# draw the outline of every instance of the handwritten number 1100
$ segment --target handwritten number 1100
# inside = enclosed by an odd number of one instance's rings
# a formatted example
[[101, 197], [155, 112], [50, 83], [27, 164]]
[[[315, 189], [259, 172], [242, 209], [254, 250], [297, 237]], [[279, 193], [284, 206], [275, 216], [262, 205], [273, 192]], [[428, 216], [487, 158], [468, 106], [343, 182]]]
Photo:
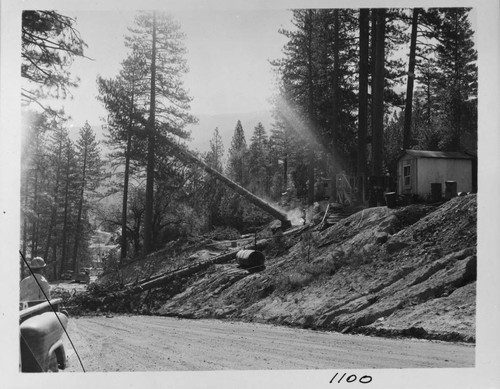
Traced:
[[[345, 382], [350, 383], [352, 383], [358, 381], [359, 383], [366, 384], [370, 383], [372, 381], [372, 377], [368, 375], [365, 375], [359, 378], [356, 375], [352, 374], [354, 375], [349, 375], [345, 380]], [[345, 373], [337, 380], [339, 381], [336, 380], [339, 373], [336, 373], [334, 377], [330, 380], [330, 383], [341, 383], [344, 379], [347, 374]]]

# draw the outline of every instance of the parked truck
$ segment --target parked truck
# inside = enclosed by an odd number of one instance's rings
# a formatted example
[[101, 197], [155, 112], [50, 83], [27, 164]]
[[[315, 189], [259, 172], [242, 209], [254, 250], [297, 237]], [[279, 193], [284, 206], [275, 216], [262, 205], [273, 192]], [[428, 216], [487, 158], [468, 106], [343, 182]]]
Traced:
[[59, 310], [63, 299], [53, 299], [49, 301], [25, 301], [20, 303], [20, 371], [25, 372], [56, 372], [60, 369], [65, 369], [67, 365], [65, 348], [63, 340], [68, 321], [68, 316], [66, 312]]
[[87, 269], [82, 269], [75, 274], [74, 275], [74, 281], [79, 283], [82, 282], [88, 284], [90, 281], [90, 271]]

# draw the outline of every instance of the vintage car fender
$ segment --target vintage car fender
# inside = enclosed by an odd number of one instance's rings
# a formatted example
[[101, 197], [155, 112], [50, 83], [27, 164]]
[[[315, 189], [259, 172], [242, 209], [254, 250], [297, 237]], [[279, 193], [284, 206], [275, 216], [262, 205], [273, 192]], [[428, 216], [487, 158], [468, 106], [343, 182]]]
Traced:
[[57, 367], [66, 368], [66, 356], [62, 339], [63, 334], [68, 322], [68, 318], [64, 313], [58, 312], [45, 312], [27, 319], [20, 324], [21, 367], [23, 372], [36, 372], [57, 371]]
[[[65, 369], [66, 367], [66, 354], [63, 342], [61, 337], [52, 347], [51, 347], [48, 354], [49, 354], [49, 361], [56, 361], [58, 365], [54, 368], [61, 369]], [[51, 367], [55, 367], [53, 366], [49, 366], [49, 370]]]

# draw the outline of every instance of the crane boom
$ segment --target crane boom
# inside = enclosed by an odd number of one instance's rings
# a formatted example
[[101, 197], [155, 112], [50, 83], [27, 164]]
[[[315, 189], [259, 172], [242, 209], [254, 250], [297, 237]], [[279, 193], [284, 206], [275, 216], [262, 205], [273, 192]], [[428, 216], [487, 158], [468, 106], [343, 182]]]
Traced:
[[179, 146], [165, 136], [159, 134], [162, 140], [171, 147], [173, 154], [179, 159], [187, 163], [193, 163], [202, 168], [204, 171], [213, 176], [230, 188], [253, 204], [280, 221], [282, 229], [285, 230], [291, 227], [291, 223], [286, 214], [239, 185], [211, 167], [188, 151]]

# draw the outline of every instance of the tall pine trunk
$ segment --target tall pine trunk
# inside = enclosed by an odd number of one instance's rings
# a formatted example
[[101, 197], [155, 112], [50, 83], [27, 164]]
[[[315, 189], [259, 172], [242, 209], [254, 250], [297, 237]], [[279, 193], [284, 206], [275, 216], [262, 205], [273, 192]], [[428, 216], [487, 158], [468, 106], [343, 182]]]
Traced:
[[359, 85], [358, 128], [357, 161], [358, 184], [362, 196], [360, 200], [365, 201], [365, 185], [367, 173], [367, 152], [366, 148], [367, 144], [368, 126], [368, 86], [369, 64], [369, 9], [361, 9], [359, 17], [360, 30], [359, 37], [359, 49], [360, 53], [359, 58]]
[[[23, 230], [22, 245], [22, 253], [25, 259], [26, 257], [27, 246], [28, 232], [28, 220], [27, 213], [28, 212], [24, 212], [23, 223], [22, 232]], [[29, 175], [27, 171], [24, 180], [24, 207], [26, 211], [27, 211], [29, 204]], [[20, 257], [21, 277], [24, 275], [25, 267], [24, 261]]]
[[375, 77], [376, 69], [375, 71], [376, 55], [376, 38], [377, 30], [376, 32], [377, 22], [377, 10], [373, 8], [370, 12], [371, 27], [370, 25], [371, 33], [370, 52], [370, 56], [369, 61], [370, 67], [369, 71], [371, 76], [369, 98], [370, 122], [370, 138], [370, 147], [373, 147], [372, 141], [373, 133], [374, 102]]
[[135, 74], [132, 83], [132, 91], [130, 113], [130, 117], [128, 125], [127, 134], [127, 141], [125, 155], [124, 187], [122, 203], [122, 207], [121, 246], [121, 254], [120, 256], [122, 260], [126, 258], [128, 249], [127, 242], [127, 229], [128, 195], [129, 184], [130, 164], [130, 158], [132, 139], [132, 134], [131, 134], [133, 123], [133, 119], [135, 99]]
[[38, 211], [38, 204], [39, 198], [38, 200], [39, 172], [39, 166], [35, 170], [34, 184], [33, 207], [33, 212], [34, 218], [31, 228], [31, 253], [32, 259], [38, 255], [37, 250], [38, 252], [38, 222], [40, 215]]
[[122, 215], [121, 238], [121, 260], [125, 259], [127, 255], [127, 217], [128, 195], [130, 165], [131, 138], [130, 129], [127, 134], [127, 140], [125, 161], [124, 182], [124, 189], [122, 203]]
[[71, 153], [70, 146], [68, 145], [66, 167], [66, 173], [65, 177], [66, 181], [65, 189], [64, 202], [63, 229], [62, 242], [62, 248], [60, 268], [60, 275], [66, 270], [67, 264], [67, 258], [66, 260], [67, 252], [67, 244], [68, 222], [69, 195], [70, 179], [70, 155]]
[[[313, 42], [313, 11], [308, 9], [308, 44], [307, 51], [308, 61], [307, 65], [308, 71], [308, 111], [310, 122], [312, 127], [310, 130], [312, 134], [316, 134], [316, 125], [314, 103], [313, 66], [312, 60]], [[308, 150], [308, 167], [307, 171], [308, 179], [308, 186], [307, 203], [311, 206], [314, 202], [315, 170], [314, 139], [311, 135]]]
[[145, 255], [153, 251], [153, 212], [154, 190], [155, 148], [155, 97], [156, 69], [156, 14], [153, 12], [153, 25], [151, 63], [151, 79], [150, 102], [150, 112], [148, 128], [148, 144], [146, 189], [145, 208], [144, 233], [144, 244], [143, 251]]
[[375, 60], [375, 66], [374, 83], [372, 103], [373, 107], [372, 130], [372, 174], [380, 178], [383, 174], [383, 137], [384, 133], [383, 129], [384, 121], [384, 91], [385, 53], [385, 27], [386, 9], [378, 9], [374, 11], [376, 13]]
[[46, 260], [48, 259], [49, 251], [51, 247], [52, 241], [52, 235], [56, 222], [57, 210], [59, 198], [59, 190], [61, 170], [63, 142], [60, 138], [58, 149], [57, 159], [56, 176], [56, 180], [53, 191], [53, 201], [47, 236], [43, 258]]
[[417, 35], [419, 8], [415, 8], [413, 11], [412, 24], [410, 47], [408, 74], [405, 108], [403, 137], [403, 149], [405, 150], [410, 148], [411, 144], [411, 129], [412, 113], [413, 93], [415, 74], [415, 67]]
[[288, 155], [285, 151], [283, 162], [283, 191], [287, 191], [288, 185]]
[[339, 25], [340, 24], [339, 17], [339, 10], [335, 8], [333, 16], [334, 14], [333, 51], [333, 86], [332, 117], [332, 150], [335, 156], [337, 149], [337, 141], [339, 130], [339, 79], [340, 67], [339, 54], [340, 48]]
[[78, 213], [76, 221], [75, 242], [74, 241], [73, 259], [72, 266], [75, 272], [75, 274], [79, 269], [79, 264], [77, 259], [79, 247], [79, 245], [81, 238], [81, 224], [83, 207], [85, 191], [86, 176], [87, 158], [87, 145], [85, 145], [84, 151], [84, 155], [82, 173], [82, 182], [79, 199], [78, 206]]
[[461, 42], [458, 37], [458, 33], [460, 26], [460, 22], [458, 16], [455, 11], [454, 15], [455, 17], [454, 39], [455, 41], [454, 47], [456, 68], [455, 71], [455, 83], [456, 83], [454, 95], [453, 102], [452, 106], [454, 111], [453, 113], [455, 118], [454, 123], [454, 128], [452, 142], [452, 151], [461, 151], [462, 115], [461, 105], [463, 97], [462, 98], [461, 82], [462, 74], [459, 66], [458, 65], [460, 62], [460, 54], [459, 47]]
[[332, 96], [333, 96], [332, 105], [332, 122], [331, 145], [331, 153], [333, 156], [332, 160], [333, 162], [332, 167], [331, 191], [330, 196], [334, 199], [336, 192], [336, 175], [340, 170], [338, 165], [339, 161], [338, 149], [337, 145], [338, 141], [339, 125], [339, 113], [340, 109], [339, 100], [340, 96], [339, 89], [340, 91], [339, 85], [340, 63], [339, 59], [340, 43], [339, 31], [340, 25], [339, 14], [339, 10], [335, 9], [333, 12], [334, 31], [333, 32], [333, 74], [332, 87], [333, 91]]

